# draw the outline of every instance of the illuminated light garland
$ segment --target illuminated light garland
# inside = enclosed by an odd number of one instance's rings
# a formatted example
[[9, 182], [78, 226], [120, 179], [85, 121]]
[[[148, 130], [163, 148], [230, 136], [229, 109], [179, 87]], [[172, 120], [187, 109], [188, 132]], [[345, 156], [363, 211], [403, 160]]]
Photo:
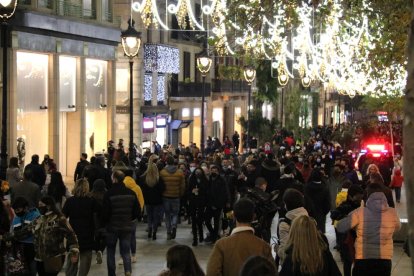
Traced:
[[152, 100], [152, 74], [145, 74], [144, 79], [144, 101], [146, 101], [147, 102]]
[[[231, 17], [227, 6], [230, 0], [211, 0], [201, 7], [202, 14], [211, 18], [207, 21], [212, 24], [210, 33], [215, 41], [215, 49], [218, 55], [233, 55], [241, 53], [255, 57], [262, 57], [277, 61], [275, 65], [280, 75], [278, 79], [280, 83], [286, 85], [289, 80], [298, 74], [304, 86], [319, 82], [329, 91], [336, 91], [353, 97], [358, 94], [367, 94], [374, 95], [390, 91], [402, 93], [404, 87], [405, 69], [396, 65], [380, 72], [379, 77], [372, 79], [373, 67], [368, 55], [373, 46], [373, 42], [380, 35], [380, 31], [371, 35], [368, 29], [369, 24], [367, 16], [361, 14], [360, 18], [344, 19], [341, 0], [321, 0], [317, 8], [307, 4], [286, 6], [280, 1], [274, 3], [273, 15], [263, 15], [261, 19], [261, 30], [255, 30], [249, 25], [242, 27], [237, 23], [237, 17]], [[178, 0], [176, 4], [170, 4], [165, 7], [170, 14], [176, 15], [181, 28], [185, 28], [188, 22], [193, 29], [206, 30], [203, 21], [198, 22], [194, 15], [190, 0]], [[133, 10], [140, 13], [146, 28], [151, 24], [159, 25], [168, 31], [168, 27], [160, 18], [157, 5], [161, 5], [162, 1], [150, 0], [143, 0], [142, 3], [133, 2]], [[324, 20], [323, 29], [314, 30], [312, 25], [313, 17], [329, 6], [330, 11]], [[251, 0], [237, 7], [248, 17], [257, 13], [252, 10], [258, 1]], [[286, 12], [295, 9], [299, 20], [299, 25], [293, 29]], [[362, 4], [366, 10], [372, 10], [369, 1], [363, 0]], [[293, 65], [291, 72], [286, 64], [289, 60]], [[264, 14], [263, 9], [259, 6], [256, 11]], [[319, 32], [315, 40], [315, 32]]]
[[166, 74], [179, 74], [180, 68], [179, 49], [174, 47], [165, 45], [157, 44], [144, 44], [144, 68], [146, 72], [156, 72]]
[[157, 82], [158, 86], [157, 87], [157, 101], [159, 102], [163, 102], [165, 99], [166, 90], [165, 83], [165, 75], [158, 75]]

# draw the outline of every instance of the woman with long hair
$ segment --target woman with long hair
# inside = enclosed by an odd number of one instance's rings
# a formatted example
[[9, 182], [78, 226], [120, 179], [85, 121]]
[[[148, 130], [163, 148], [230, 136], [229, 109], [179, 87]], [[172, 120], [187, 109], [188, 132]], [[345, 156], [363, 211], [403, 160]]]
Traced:
[[[93, 198], [89, 196], [89, 184], [86, 178], [81, 178], [76, 181], [75, 186], [72, 192], [73, 196], [67, 200], [62, 210], [64, 214], [69, 220], [70, 225], [72, 226], [78, 239], [80, 254], [79, 261], [75, 263], [68, 262], [66, 269], [66, 275], [80, 276], [84, 276], [88, 275], [90, 269], [92, 257], [92, 252], [95, 247], [95, 230], [96, 226], [94, 221], [99, 210], [96, 202]], [[78, 269], [78, 262], [79, 264], [79, 272]]]
[[163, 272], [158, 276], [204, 276], [205, 274], [201, 268], [192, 250], [189, 246], [183, 245], [175, 245], [168, 249], [167, 254], [166, 252], [167, 266], [168, 270]]
[[[38, 205], [41, 216], [34, 223], [34, 238], [35, 258], [37, 262], [37, 269], [39, 276], [57, 276], [63, 266], [65, 256], [67, 249], [69, 249], [70, 261], [75, 264], [78, 260], [79, 247], [76, 235], [66, 218], [56, 206], [54, 199], [50, 196], [46, 196], [41, 199]], [[64, 242], [66, 239], [66, 245]]]
[[187, 194], [189, 205], [189, 215], [191, 216], [193, 239], [193, 246], [197, 246], [199, 242], [204, 242], [203, 226], [204, 216], [204, 211], [206, 206], [207, 200], [207, 192], [208, 180], [205, 175], [203, 169], [197, 167], [194, 172], [190, 176], [188, 185]]
[[149, 161], [147, 169], [143, 175], [140, 178], [139, 182], [144, 196], [145, 208], [147, 213], [148, 227], [148, 239], [156, 240], [156, 235], [158, 226], [161, 222], [161, 216], [163, 208], [163, 204], [162, 195], [165, 189], [165, 185], [163, 181], [160, 177], [157, 165]]
[[313, 218], [306, 216], [300, 216], [294, 219], [290, 230], [287, 246], [286, 257], [279, 275], [281, 276], [286, 275], [292, 276], [293, 275], [305, 275], [336, 276], [341, 274], [337, 265], [329, 249], [329, 246], [326, 237], [317, 229], [316, 222]]
[[60, 172], [56, 171], [55, 171], [50, 174], [51, 175], [51, 179], [50, 183], [47, 187], [44, 188], [46, 192], [44, 192], [44, 195], [47, 195], [52, 197], [56, 203], [56, 207], [57, 206], [59, 210], [61, 210], [64, 203], [66, 203], [63, 201], [71, 196], [68, 190], [63, 181], [63, 178]]

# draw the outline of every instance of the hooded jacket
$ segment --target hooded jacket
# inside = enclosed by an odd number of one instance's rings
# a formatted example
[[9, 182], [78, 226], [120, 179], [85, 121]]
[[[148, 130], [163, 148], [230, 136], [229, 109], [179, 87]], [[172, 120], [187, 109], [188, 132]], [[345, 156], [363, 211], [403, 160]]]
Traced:
[[126, 176], [124, 179], [124, 186], [131, 190], [136, 194], [138, 201], [140, 205], [141, 210], [143, 210], [144, 206], [144, 199], [142, 191], [140, 187], [138, 186], [133, 178], [129, 176]]
[[184, 195], [185, 191], [185, 178], [183, 173], [179, 168], [178, 170], [177, 166], [167, 165], [165, 168], [160, 171], [160, 176], [163, 180], [165, 184], [165, 189], [163, 193], [163, 197], [172, 198], [179, 198]]
[[366, 207], [360, 207], [338, 222], [337, 229], [340, 232], [345, 232], [350, 229], [355, 229], [357, 234], [355, 245], [355, 259], [382, 259], [391, 260], [393, 255], [393, 233], [399, 230], [401, 226], [399, 217], [395, 208], [389, 207], [384, 193], [380, 192], [376, 192], [371, 194], [366, 203]]

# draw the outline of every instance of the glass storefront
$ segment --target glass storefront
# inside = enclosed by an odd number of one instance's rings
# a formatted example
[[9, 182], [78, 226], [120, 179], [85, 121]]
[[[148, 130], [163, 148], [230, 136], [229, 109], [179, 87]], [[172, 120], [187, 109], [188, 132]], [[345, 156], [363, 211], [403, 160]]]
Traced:
[[[77, 115], [73, 113], [76, 111], [76, 89], [77, 83], [76, 79], [77, 75], [77, 59], [74, 57], [60, 56], [59, 59], [59, 133], [59, 170], [64, 175], [70, 175], [74, 172], [79, 156], [79, 146], [78, 139], [72, 139], [75, 137], [79, 137], [79, 127], [80, 123]], [[68, 141], [72, 141], [69, 144]]]
[[16, 93], [17, 119], [17, 138], [21, 138], [25, 139], [26, 154], [25, 163], [29, 163], [33, 154], [39, 154], [41, 161], [44, 154], [48, 154], [49, 137], [48, 98], [48, 71], [49, 59], [48, 55], [23, 52], [18, 51], [16, 60], [17, 70]]
[[85, 85], [86, 101], [86, 123], [85, 150], [89, 157], [97, 153], [101, 153], [107, 149], [107, 143], [108, 139], [107, 134], [107, 63], [106, 61], [91, 59], [85, 59], [86, 73], [86, 81]]

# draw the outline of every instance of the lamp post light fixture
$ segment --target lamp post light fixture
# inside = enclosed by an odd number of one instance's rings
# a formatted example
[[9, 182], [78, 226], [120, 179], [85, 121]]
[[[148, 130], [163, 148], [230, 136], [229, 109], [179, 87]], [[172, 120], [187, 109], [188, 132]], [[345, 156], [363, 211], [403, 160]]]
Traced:
[[6, 180], [7, 161], [8, 157], [7, 148], [7, 137], [8, 133], [7, 129], [8, 101], [8, 43], [9, 45], [8, 36], [8, 21], [15, 13], [18, 1], [16, 0], [0, 0], [0, 10], [1, 32], [2, 45], [3, 49], [3, 54], [2, 91], [2, 127], [0, 151], [0, 179]]
[[141, 44], [141, 33], [136, 30], [134, 26], [135, 22], [131, 17], [128, 21], [128, 28], [124, 31], [121, 32], [121, 41], [124, 53], [129, 59], [130, 83], [129, 92], [129, 99], [130, 103], [129, 108], [130, 121], [129, 128], [129, 156], [130, 166], [134, 166], [135, 158], [135, 152], [133, 140], [133, 63], [134, 63], [133, 59], [138, 55]]
[[204, 152], [205, 148], [204, 141], [205, 141], [204, 136], [204, 115], [205, 89], [205, 79], [207, 75], [210, 70], [212, 64], [212, 60], [208, 55], [206, 51], [203, 51], [202, 53], [198, 55], [197, 60], [197, 66], [202, 75], [202, 80], [203, 84], [202, 93], [201, 114], [201, 131], [200, 144], [202, 156], [204, 157]]
[[256, 77], [256, 71], [254, 67], [250, 66], [246, 66], [244, 69], [244, 77], [246, 81], [249, 86], [248, 95], [248, 111], [247, 130], [247, 146], [250, 150], [250, 121], [251, 117], [250, 113], [251, 105], [251, 93], [252, 87], [251, 89], [252, 84]]

